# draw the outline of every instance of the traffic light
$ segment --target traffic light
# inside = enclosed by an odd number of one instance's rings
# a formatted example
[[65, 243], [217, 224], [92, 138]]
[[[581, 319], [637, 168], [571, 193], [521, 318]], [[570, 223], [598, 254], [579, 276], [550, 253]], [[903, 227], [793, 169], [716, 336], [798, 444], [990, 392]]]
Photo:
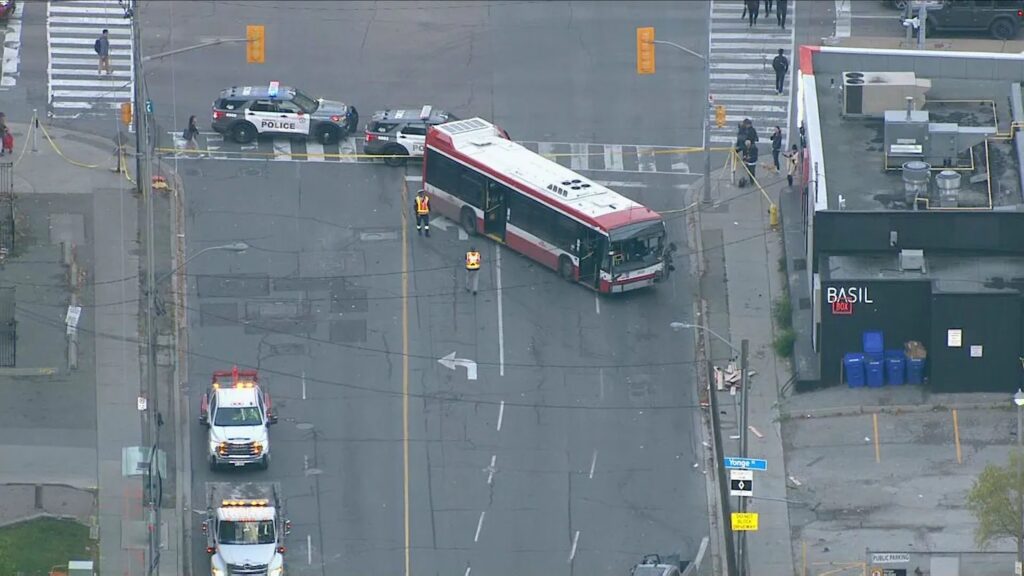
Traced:
[[655, 73], [655, 31], [654, 27], [639, 27], [636, 29], [637, 43], [637, 51], [636, 70], [638, 75], [647, 75]]
[[726, 111], [725, 106], [721, 105], [715, 105], [715, 119], [716, 127], [721, 128], [726, 125]]
[[131, 125], [133, 117], [132, 108], [132, 104], [129, 102], [125, 102], [120, 105], [121, 120], [124, 125]]
[[265, 63], [265, 27], [262, 25], [248, 25], [246, 34], [247, 42], [247, 63]]

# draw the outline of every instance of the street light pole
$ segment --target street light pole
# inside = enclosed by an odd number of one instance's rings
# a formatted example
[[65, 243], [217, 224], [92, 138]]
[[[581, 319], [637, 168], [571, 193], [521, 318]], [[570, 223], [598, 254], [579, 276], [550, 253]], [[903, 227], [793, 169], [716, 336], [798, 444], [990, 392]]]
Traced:
[[163, 275], [155, 281], [156, 287], [160, 285], [175, 273], [181, 269], [189, 262], [201, 255], [211, 251], [230, 251], [240, 253], [247, 251], [250, 247], [246, 242], [235, 242], [233, 243], [209, 247], [202, 249], [184, 259], [179, 265], [169, 272]]

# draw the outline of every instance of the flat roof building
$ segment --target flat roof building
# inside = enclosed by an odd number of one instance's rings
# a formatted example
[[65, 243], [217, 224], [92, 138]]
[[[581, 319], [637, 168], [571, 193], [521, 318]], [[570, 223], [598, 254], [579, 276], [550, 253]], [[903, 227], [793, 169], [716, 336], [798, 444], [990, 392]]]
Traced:
[[796, 352], [798, 389], [843, 383], [880, 385], [880, 381], [896, 384], [922, 377], [932, 389], [944, 391], [1014, 391], [1021, 386], [1024, 322], [1021, 293], [1024, 275], [1024, 111], [1020, 78], [1024, 80], [1024, 55], [803, 46], [800, 52], [797, 104], [804, 149], [803, 186], [782, 196], [781, 203], [801, 203], [802, 224], [787, 223], [787, 253], [793, 279], [794, 325], [799, 335]]

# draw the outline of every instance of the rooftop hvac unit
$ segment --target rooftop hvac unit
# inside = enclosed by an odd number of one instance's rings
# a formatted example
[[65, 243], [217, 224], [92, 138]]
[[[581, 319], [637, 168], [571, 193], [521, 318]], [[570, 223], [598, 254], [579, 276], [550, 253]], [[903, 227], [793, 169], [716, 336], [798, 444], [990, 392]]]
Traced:
[[917, 79], [914, 72], [843, 72], [843, 116], [863, 116], [880, 117], [888, 110], [903, 108], [907, 97], [913, 98], [915, 110], [922, 108], [925, 102], [925, 94], [931, 87], [931, 81], [926, 79]]
[[925, 273], [925, 263], [923, 250], [917, 249], [902, 249], [899, 255], [899, 268], [903, 271], [918, 270]]
[[89, 561], [69, 561], [67, 572], [68, 576], [95, 576], [93, 562]]

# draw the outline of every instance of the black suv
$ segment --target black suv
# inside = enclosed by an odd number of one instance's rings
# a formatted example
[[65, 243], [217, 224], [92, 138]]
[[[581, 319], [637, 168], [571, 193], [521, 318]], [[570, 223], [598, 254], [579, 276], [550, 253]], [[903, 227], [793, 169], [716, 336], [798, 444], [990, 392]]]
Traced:
[[357, 129], [359, 117], [355, 108], [342, 102], [310, 97], [297, 89], [280, 85], [275, 81], [265, 86], [253, 86], [233, 87], [223, 90], [212, 106], [212, 127], [216, 132], [229, 136], [238, 143], [248, 143], [261, 134], [308, 137], [312, 137], [324, 144], [334, 144]]
[[420, 109], [392, 109], [375, 112], [366, 127], [364, 152], [368, 154], [379, 155], [387, 155], [384, 159], [387, 164], [395, 166], [404, 164], [407, 156], [422, 157], [426, 134], [429, 127], [457, 120], [455, 116], [440, 110], [436, 110], [431, 106], [424, 106]]
[[1016, 37], [1024, 20], [1024, 0], [944, 0], [936, 5], [929, 5], [927, 11], [926, 26], [928, 35], [945, 32], [986, 32], [995, 39], [1008, 40]]

